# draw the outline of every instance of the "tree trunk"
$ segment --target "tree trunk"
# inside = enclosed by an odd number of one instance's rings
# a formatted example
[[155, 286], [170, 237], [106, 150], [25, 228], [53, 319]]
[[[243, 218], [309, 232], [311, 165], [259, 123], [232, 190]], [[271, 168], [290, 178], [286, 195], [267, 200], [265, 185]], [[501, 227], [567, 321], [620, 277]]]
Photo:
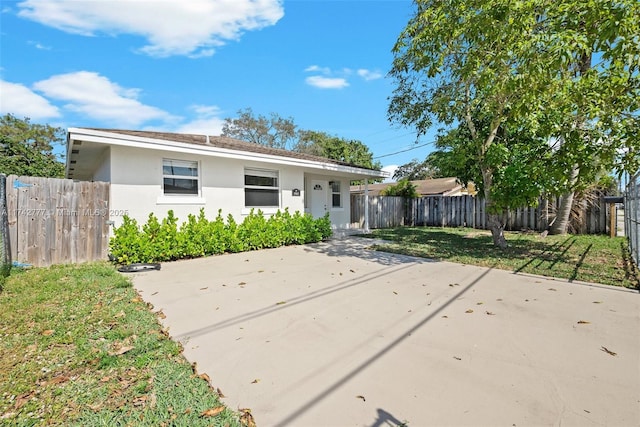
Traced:
[[[560, 205], [557, 209], [556, 217], [549, 231], [552, 234], [562, 235], [567, 234], [569, 223], [571, 210], [575, 193], [574, 189], [577, 182], [580, 171], [579, 167], [576, 163], [570, 171], [567, 189], [567, 193], [563, 194]], [[591, 69], [592, 55], [590, 52], [584, 52], [581, 56], [577, 65], [577, 76], [581, 78]], [[581, 111], [581, 107], [578, 107], [574, 124], [574, 129], [578, 130], [582, 137], [584, 138], [583, 128], [585, 124], [585, 118]], [[582, 30], [585, 24], [581, 22]]]
[[[550, 228], [549, 233], [553, 235], [562, 235], [567, 234], [571, 210], [575, 193], [573, 190], [562, 195], [561, 200], [556, 212], [556, 216]], [[577, 180], [579, 173], [579, 169], [577, 165], [572, 168], [569, 183], [569, 188], [573, 188]]]
[[491, 212], [488, 216], [488, 224], [491, 231], [494, 245], [502, 249], [506, 249], [507, 243], [504, 234], [504, 224], [503, 215], [496, 214]]
[[504, 212], [496, 213], [491, 196], [491, 191], [493, 179], [492, 171], [481, 167], [481, 172], [483, 176], [484, 186], [484, 195], [486, 202], [486, 208], [488, 213], [487, 218], [487, 223], [492, 234], [494, 246], [496, 246], [502, 249], [506, 249], [507, 243], [504, 235], [505, 221], [505, 217]]

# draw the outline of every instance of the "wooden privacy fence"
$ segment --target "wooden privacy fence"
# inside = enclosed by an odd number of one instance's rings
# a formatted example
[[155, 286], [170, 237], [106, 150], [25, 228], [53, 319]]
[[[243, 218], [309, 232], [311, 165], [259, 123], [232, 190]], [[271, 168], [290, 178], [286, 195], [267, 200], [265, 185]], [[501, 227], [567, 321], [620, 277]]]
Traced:
[[[369, 228], [384, 228], [402, 226], [415, 226], [466, 227], [481, 229], [487, 229], [487, 214], [485, 200], [474, 196], [430, 196], [406, 200], [402, 197], [384, 196], [369, 196]], [[559, 203], [559, 198], [549, 203], [543, 201], [536, 207], [526, 207], [509, 211], [507, 215], [506, 230], [518, 231], [523, 229], [542, 231], [548, 229], [549, 219], [555, 217], [555, 208]], [[604, 202], [600, 199], [597, 204], [590, 206], [584, 204], [580, 207], [581, 213], [576, 217], [572, 217], [571, 231], [579, 234], [606, 234], [608, 229], [607, 212]], [[357, 227], [364, 227], [364, 195], [351, 195], [351, 223]]]
[[36, 266], [46, 266], [54, 264], [83, 262], [106, 259], [108, 254], [109, 228], [109, 198], [110, 184], [103, 182], [75, 182], [69, 179], [27, 177], [7, 176], [6, 188], [10, 246], [13, 261]]

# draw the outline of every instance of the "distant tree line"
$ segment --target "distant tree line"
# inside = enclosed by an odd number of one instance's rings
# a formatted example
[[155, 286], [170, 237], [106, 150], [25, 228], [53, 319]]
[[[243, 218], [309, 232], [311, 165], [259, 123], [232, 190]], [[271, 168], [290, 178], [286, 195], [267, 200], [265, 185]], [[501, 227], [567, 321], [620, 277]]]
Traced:
[[32, 124], [29, 118], [19, 119], [11, 114], [5, 114], [0, 119], [0, 173], [7, 175], [15, 175], [41, 177], [64, 177], [65, 171], [65, 165], [63, 161], [63, 155], [57, 156], [54, 152], [54, 148], [58, 146], [64, 146], [66, 141], [66, 133], [64, 129], [46, 124]]
[[250, 107], [239, 111], [237, 118], [226, 118], [222, 130], [222, 135], [274, 148], [289, 149], [293, 151], [345, 162], [357, 166], [370, 169], [380, 170], [382, 166], [379, 161], [374, 161], [372, 153], [367, 146], [360, 141], [352, 139], [348, 139], [326, 133], [327, 132], [300, 129], [294, 122], [293, 118], [284, 118], [276, 113], [271, 113], [267, 116], [255, 114]]

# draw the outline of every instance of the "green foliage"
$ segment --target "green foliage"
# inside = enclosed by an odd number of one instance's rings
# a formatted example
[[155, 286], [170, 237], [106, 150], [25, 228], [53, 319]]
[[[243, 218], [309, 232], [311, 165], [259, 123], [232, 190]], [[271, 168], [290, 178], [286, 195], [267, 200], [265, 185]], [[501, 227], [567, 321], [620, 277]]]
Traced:
[[[602, 169], [636, 173], [640, 164], [640, 141], [638, 137], [640, 86], [640, 19], [640, 3], [636, 0], [621, 0], [613, 3], [605, 0], [567, 0], [554, 2], [494, 0], [415, 0], [415, 12], [395, 43], [393, 65], [390, 75], [397, 81], [388, 110], [391, 121], [416, 128], [418, 136], [426, 134], [435, 120], [452, 127], [461, 123], [468, 128], [472, 144], [468, 153], [480, 170], [481, 179], [474, 182], [483, 187], [488, 206], [496, 212], [518, 198], [526, 200], [537, 190], [518, 178], [537, 160], [539, 140], [554, 142], [553, 158], [544, 165], [547, 191], [552, 193], [571, 192], [593, 181]], [[499, 136], [505, 127], [512, 132], [527, 132], [535, 139], [533, 148], [526, 139], [502, 141]], [[490, 220], [492, 230], [499, 234], [500, 223]], [[448, 166], [453, 165], [449, 156], [444, 156]]]
[[278, 113], [271, 113], [268, 117], [261, 115], [256, 116], [251, 108], [247, 108], [239, 111], [236, 119], [226, 118], [222, 131], [222, 135], [274, 148], [287, 149], [292, 145], [291, 150], [298, 152], [317, 156], [339, 161], [365, 168], [380, 170], [382, 166], [380, 162], [373, 160], [373, 155], [365, 144], [356, 140], [350, 140], [336, 136], [332, 136], [324, 132], [298, 129], [292, 118], [282, 118]]
[[[329, 213], [325, 213], [324, 217], [314, 220], [314, 225], [316, 229], [320, 236], [320, 239], [327, 239], [332, 236], [332, 231]], [[311, 220], [313, 219], [309, 215], [309, 219]]]
[[161, 222], [154, 214], [150, 214], [146, 223], [141, 228], [135, 220], [125, 216], [122, 225], [114, 229], [114, 235], [110, 242], [111, 254], [118, 264], [157, 262], [199, 257], [229, 252], [233, 253], [296, 244], [316, 242], [328, 238], [333, 234], [328, 213], [322, 218], [315, 219], [310, 215], [297, 212], [292, 216], [287, 209], [278, 212], [267, 219], [261, 211], [251, 211], [240, 225], [229, 214], [225, 223], [220, 210], [214, 221], [208, 221], [202, 208], [197, 216], [189, 214], [187, 221], [178, 226], [178, 219], [171, 210]]
[[0, 173], [39, 177], [54, 177], [59, 178], [64, 177], [65, 165], [57, 159], [53, 152], [54, 145], [64, 145], [66, 135], [63, 129], [52, 127], [48, 125], [32, 124], [28, 118], [21, 120], [10, 114], [0, 117]]
[[118, 263], [126, 264], [143, 262], [143, 259], [148, 259], [146, 252], [146, 246], [144, 236], [138, 225], [136, 220], [125, 215], [123, 219], [122, 225], [114, 229], [114, 235], [110, 241], [110, 249], [111, 253], [116, 259]]
[[402, 180], [394, 184], [389, 186], [383, 190], [381, 194], [385, 196], [396, 196], [403, 197], [407, 199], [420, 197], [416, 190], [416, 186], [408, 180]]
[[[436, 150], [429, 155], [426, 162], [448, 176], [456, 176], [465, 186], [470, 182], [475, 183], [482, 195], [485, 191], [482, 169], [491, 171], [492, 185], [488, 189], [494, 210], [513, 209], [524, 206], [535, 206], [543, 192], [551, 187], [551, 177], [548, 166], [553, 160], [551, 149], [545, 140], [535, 137], [532, 133], [519, 129], [509, 129], [506, 123], [498, 128], [497, 137], [487, 149], [485, 155], [478, 161], [477, 153], [481, 148], [481, 141], [472, 137], [469, 128], [464, 124], [438, 135], [436, 142]], [[474, 125], [479, 135], [486, 135], [488, 125], [487, 121], [475, 121]]]
[[315, 155], [370, 169], [380, 170], [382, 166], [380, 162], [373, 160], [373, 155], [365, 144], [357, 140], [349, 140], [339, 137], [330, 135], [324, 132], [299, 130], [298, 135], [298, 141], [293, 150], [303, 153]]
[[286, 119], [281, 117], [276, 113], [271, 113], [269, 117], [261, 115], [255, 116], [251, 108], [238, 111], [238, 118], [232, 119], [226, 117], [222, 130], [222, 136], [237, 138], [246, 141], [274, 148], [286, 149], [288, 144], [296, 137], [296, 126], [291, 118]]
[[421, 162], [417, 159], [412, 159], [410, 162], [399, 166], [395, 171], [393, 175], [393, 179], [399, 181], [405, 179], [410, 181], [419, 180], [423, 180], [432, 178], [436, 178], [448, 176], [453, 176], [451, 175], [444, 175], [428, 161], [428, 159]]

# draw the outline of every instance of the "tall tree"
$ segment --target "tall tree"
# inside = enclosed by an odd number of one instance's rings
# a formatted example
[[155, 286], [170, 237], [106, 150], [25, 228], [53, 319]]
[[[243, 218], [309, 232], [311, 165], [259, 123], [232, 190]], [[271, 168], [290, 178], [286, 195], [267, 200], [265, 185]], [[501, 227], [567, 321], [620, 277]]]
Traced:
[[421, 162], [417, 159], [412, 159], [411, 161], [398, 167], [393, 174], [393, 179], [397, 181], [404, 180], [414, 181], [415, 180], [421, 180], [439, 177], [442, 177], [437, 169], [427, 160]]
[[271, 113], [269, 117], [261, 115], [255, 116], [251, 108], [238, 111], [238, 118], [225, 118], [225, 122], [222, 129], [222, 136], [237, 138], [246, 141], [274, 148], [287, 149], [292, 144], [296, 137], [297, 133], [297, 128], [292, 118], [283, 118], [275, 113]]
[[32, 124], [28, 118], [19, 119], [9, 113], [0, 118], [0, 173], [40, 177], [64, 177], [65, 165], [55, 156], [54, 147], [59, 146], [64, 146], [66, 139], [66, 134], [63, 129], [48, 125]]
[[226, 118], [222, 131], [222, 135], [275, 148], [285, 149], [318, 156], [340, 161], [361, 167], [380, 170], [383, 165], [373, 160], [373, 155], [367, 146], [361, 142], [330, 135], [325, 132], [299, 129], [292, 118], [283, 119], [278, 113], [270, 113], [269, 117], [261, 115], [255, 116], [251, 108], [247, 108], [238, 112], [238, 117], [234, 119]]
[[[559, 169], [563, 163], [571, 166], [554, 175], [568, 177], [557, 181], [557, 188], [570, 188], [572, 171], [589, 170], [575, 165], [588, 164], [595, 156], [612, 161], [623, 146], [637, 152], [637, 142], [614, 133], [617, 128], [631, 129], [624, 122], [635, 120], [638, 108], [638, 21], [639, 5], [635, 0], [623, 0], [613, 3], [602, 0], [571, 1], [525, 0], [515, 3], [508, 0], [415, 0], [416, 11], [394, 46], [394, 60], [391, 72], [397, 84], [389, 106], [390, 119], [417, 128], [418, 135], [425, 134], [435, 119], [448, 125], [464, 123], [475, 148], [473, 157], [479, 168], [482, 186], [489, 213], [488, 221], [496, 246], [506, 247], [501, 205], [494, 202], [497, 171], [494, 162], [496, 141], [504, 124], [510, 129], [526, 129], [538, 137], [564, 142], [557, 152], [570, 159], [552, 166]], [[598, 53], [603, 61], [583, 75], [575, 72], [587, 50]], [[581, 131], [588, 126], [592, 131], [586, 140]], [[592, 31], [600, 25], [603, 31]]]
[[339, 161], [366, 168], [379, 170], [382, 166], [379, 161], [374, 161], [372, 153], [367, 146], [360, 141], [356, 140], [352, 140], [330, 135], [324, 132], [302, 130], [298, 132], [298, 143], [293, 147], [294, 151], [320, 156]]
[[547, 6], [538, 20], [540, 30], [535, 38], [544, 48], [543, 55], [547, 58], [550, 69], [555, 71], [551, 87], [555, 90], [554, 96], [547, 96], [548, 106], [554, 110], [551, 122], [556, 128], [549, 133], [556, 140], [557, 162], [565, 162], [565, 172], [558, 180], [559, 192], [563, 194], [562, 201], [550, 232], [557, 234], [566, 233], [575, 190], [581, 190], [595, 181], [601, 165], [607, 168], [617, 165], [619, 170], [634, 170], [632, 164], [618, 154], [632, 149], [637, 154], [638, 140], [630, 141], [620, 130], [619, 126], [626, 127], [631, 123], [638, 125], [638, 97], [640, 93], [638, 74], [640, 67], [640, 40], [638, 36], [640, 29], [640, 3], [633, 0], [613, 2], [598, 0], [565, 1]]
[[[506, 122], [499, 127], [495, 140], [487, 151], [484, 161], [492, 170], [492, 185], [490, 195], [494, 208], [502, 215], [506, 210], [535, 205], [541, 195], [549, 186], [548, 166], [552, 153], [546, 140], [535, 136], [530, 131], [509, 128]], [[429, 155], [426, 162], [445, 176], [454, 176], [466, 186], [470, 181], [477, 185], [479, 191], [485, 192], [481, 166], [476, 160], [476, 154], [480, 148], [479, 143], [483, 139], [474, 139], [467, 125], [462, 123], [458, 127], [439, 133], [435, 144], [436, 150]], [[474, 124], [478, 134], [485, 135], [489, 124], [481, 121]]]

